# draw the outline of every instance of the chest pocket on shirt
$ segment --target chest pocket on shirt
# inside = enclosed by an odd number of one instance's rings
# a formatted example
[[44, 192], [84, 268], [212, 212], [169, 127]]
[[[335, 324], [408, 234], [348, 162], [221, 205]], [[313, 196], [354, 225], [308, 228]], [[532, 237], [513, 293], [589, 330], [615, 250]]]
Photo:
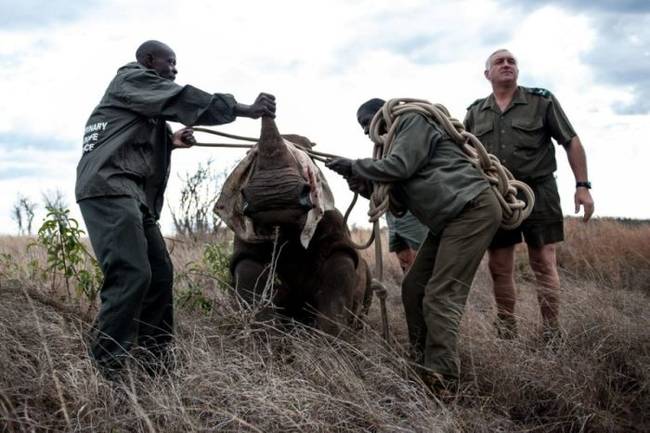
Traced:
[[493, 145], [490, 141], [491, 134], [494, 129], [494, 124], [492, 120], [488, 120], [477, 124], [474, 129], [473, 133], [486, 148], [490, 153], [494, 153]]
[[512, 129], [516, 140], [515, 143], [515, 147], [523, 149], [533, 149], [538, 148], [541, 141], [544, 135], [543, 122], [541, 118], [536, 118], [532, 119], [512, 119]]
[[484, 135], [485, 135], [490, 132], [494, 129], [494, 125], [492, 121], [488, 121], [486, 122], [482, 122], [477, 124], [473, 132], [475, 136], [479, 138]]

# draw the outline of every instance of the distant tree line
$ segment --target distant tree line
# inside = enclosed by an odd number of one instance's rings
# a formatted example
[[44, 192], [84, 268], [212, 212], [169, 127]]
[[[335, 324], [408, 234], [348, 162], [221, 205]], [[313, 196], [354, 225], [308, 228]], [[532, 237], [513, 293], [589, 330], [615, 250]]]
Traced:
[[222, 186], [227, 174], [225, 171], [218, 173], [212, 165], [214, 161], [210, 159], [204, 164], [200, 163], [193, 173], [188, 172], [179, 177], [182, 186], [178, 200], [167, 200], [168, 206], [171, 213], [176, 235], [194, 240], [205, 239], [217, 233], [222, 224], [221, 220], [213, 211], [213, 207], [219, 196]]
[[[593, 219], [596, 221], [604, 221], [602, 222], [610, 221], [618, 223], [628, 227], [639, 227], [643, 226], [650, 225], [650, 219], [639, 219], [623, 217], [598, 217]], [[581, 217], [568, 216], [564, 219], [575, 219], [580, 220], [583, 218]]]
[[[19, 235], [33, 235], [33, 222], [35, 213], [39, 206], [37, 202], [26, 196], [18, 194], [17, 198], [12, 207], [11, 212], [11, 217], [17, 226]], [[43, 207], [46, 209], [63, 210], [67, 209], [68, 205], [63, 194], [60, 190], [55, 190], [42, 193], [42, 197]]]
[[[223, 222], [213, 213], [213, 207], [218, 197], [227, 174], [226, 171], [217, 172], [213, 166], [213, 161], [209, 160], [204, 163], [200, 163], [194, 172], [188, 172], [179, 176], [181, 183], [180, 197], [166, 200], [171, 215], [176, 235], [196, 240], [209, 238], [217, 233]], [[68, 204], [63, 193], [59, 189], [42, 193], [42, 205], [22, 194], [18, 194], [11, 210], [11, 218], [16, 223], [19, 235], [26, 235], [31, 236], [34, 232], [33, 222], [36, 211], [42, 206], [48, 213], [68, 210]]]

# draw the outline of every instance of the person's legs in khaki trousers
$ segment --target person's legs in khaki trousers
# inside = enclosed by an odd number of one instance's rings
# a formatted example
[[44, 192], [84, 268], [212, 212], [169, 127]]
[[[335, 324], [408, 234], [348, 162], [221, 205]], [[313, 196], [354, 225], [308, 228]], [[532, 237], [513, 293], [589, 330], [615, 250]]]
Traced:
[[459, 325], [472, 281], [482, 258], [500, 223], [501, 217], [501, 208], [493, 192], [487, 189], [470, 202], [460, 214], [446, 225], [444, 229], [436, 236], [428, 236], [419, 251], [413, 266], [405, 278], [403, 285], [403, 297], [410, 339], [415, 351], [423, 354], [423, 365], [431, 372], [441, 376], [447, 382], [454, 382], [458, 379], [459, 369], [459, 361], [457, 353], [457, 338]]

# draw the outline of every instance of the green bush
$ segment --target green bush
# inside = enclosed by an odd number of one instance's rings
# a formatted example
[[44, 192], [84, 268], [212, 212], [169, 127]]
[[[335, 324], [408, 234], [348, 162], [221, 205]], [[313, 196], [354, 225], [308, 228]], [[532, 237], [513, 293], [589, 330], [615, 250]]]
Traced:
[[102, 282], [103, 276], [96, 260], [87, 250], [81, 241], [81, 236], [86, 233], [79, 228], [79, 223], [68, 215], [70, 210], [58, 207], [47, 206], [47, 215], [37, 234], [37, 242], [29, 245], [32, 246], [37, 245], [44, 247], [47, 252], [47, 271], [51, 273], [53, 289], [57, 273], [62, 274], [65, 281], [66, 289], [69, 297], [71, 296], [70, 289], [70, 282], [75, 283], [77, 294], [85, 296], [89, 301], [94, 302]]
[[202, 261], [208, 274], [222, 285], [227, 285], [230, 280], [230, 273], [229, 268], [231, 253], [230, 254], [231, 247], [229, 244], [216, 242], [206, 244], [203, 252]]
[[190, 262], [183, 271], [177, 273], [177, 279], [184, 281], [184, 289], [179, 291], [177, 297], [177, 302], [181, 307], [193, 310], [198, 309], [205, 312], [210, 312], [213, 307], [213, 301], [205, 294], [209, 289], [216, 287], [220, 289], [224, 289], [228, 286], [230, 279], [229, 267], [231, 246], [226, 242], [214, 242], [205, 245], [200, 260]]

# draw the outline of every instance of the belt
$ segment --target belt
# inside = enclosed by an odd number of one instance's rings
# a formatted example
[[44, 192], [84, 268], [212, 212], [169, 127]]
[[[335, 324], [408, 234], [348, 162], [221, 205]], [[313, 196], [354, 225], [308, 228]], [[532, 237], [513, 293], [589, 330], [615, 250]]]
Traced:
[[543, 183], [555, 178], [553, 173], [549, 174], [536, 177], [519, 178], [517, 179], [529, 185], [534, 185]]

